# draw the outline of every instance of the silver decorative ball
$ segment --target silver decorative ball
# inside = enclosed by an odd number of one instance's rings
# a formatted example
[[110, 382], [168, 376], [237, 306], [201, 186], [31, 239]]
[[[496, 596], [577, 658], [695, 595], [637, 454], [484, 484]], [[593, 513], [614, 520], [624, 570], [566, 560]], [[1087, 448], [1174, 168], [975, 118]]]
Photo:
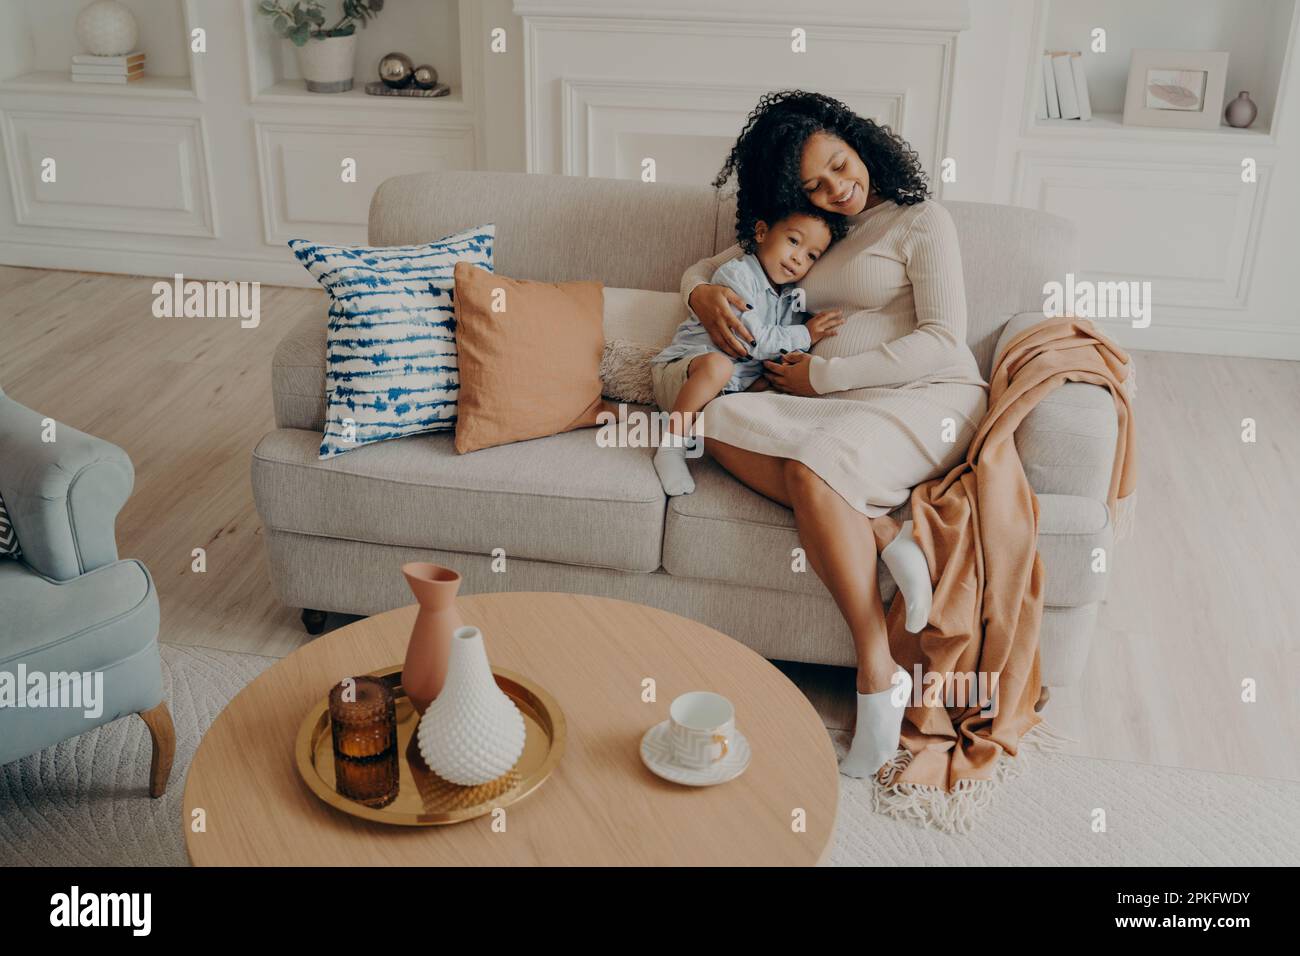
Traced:
[[97, 0], [83, 10], [77, 18], [75, 26], [77, 38], [87, 53], [99, 56], [119, 56], [134, 52], [138, 38], [137, 22], [130, 10], [117, 0]]
[[415, 68], [411, 58], [399, 52], [394, 52], [386, 55], [380, 60], [378, 69], [379, 77], [389, 88], [402, 88], [407, 86], [411, 83]]
[[438, 79], [438, 74], [436, 69], [431, 65], [422, 65], [415, 68], [413, 75], [413, 80], [415, 85], [422, 89], [432, 89], [437, 85]]

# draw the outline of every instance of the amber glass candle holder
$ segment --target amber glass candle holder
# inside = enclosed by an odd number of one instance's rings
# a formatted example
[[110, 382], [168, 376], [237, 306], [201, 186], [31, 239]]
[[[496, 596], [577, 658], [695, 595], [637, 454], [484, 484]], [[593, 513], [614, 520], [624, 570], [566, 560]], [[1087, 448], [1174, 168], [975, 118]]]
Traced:
[[[335, 784], [338, 793], [370, 807], [384, 807], [397, 798], [399, 787], [399, 771], [395, 703], [392, 689], [383, 681], [375, 677], [361, 676], [337, 683], [329, 694], [329, 709], [333, 741]], [[354, 690], [353, 694], [347, 693], [350, 685]]]

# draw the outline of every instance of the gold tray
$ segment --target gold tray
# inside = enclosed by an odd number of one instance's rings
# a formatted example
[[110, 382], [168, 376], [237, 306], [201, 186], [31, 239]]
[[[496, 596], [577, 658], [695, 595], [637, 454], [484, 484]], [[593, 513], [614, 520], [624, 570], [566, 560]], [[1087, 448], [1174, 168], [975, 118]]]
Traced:
[[370, 672], [370, 676], [382, 679], [393, 689], [396, 707], [400, 776], [398, 797], [384, 808], [371, 808], [338, 793], [335, 787], [332, 738], [327, 695], [307, 715], [300, 728], [295, 747], [297, 768], [310, 789], [324, 802], [349, 815], [381, 823], [404, 826], [450, 825], [474, 818], [521, 800], [539, 787], [552, 772], [564, 752], [567, 733], [564, 715], [554, 698], [534, 682], [512, 672], [493, 666], [494, 679], [524, 715], [526, 730], [525, 750], [513, 769], [493, 782], [471, 787], [452, 784], [435, 775], [422, 760], [416, 739], [419, 717], [401, 685], [401, 665]]

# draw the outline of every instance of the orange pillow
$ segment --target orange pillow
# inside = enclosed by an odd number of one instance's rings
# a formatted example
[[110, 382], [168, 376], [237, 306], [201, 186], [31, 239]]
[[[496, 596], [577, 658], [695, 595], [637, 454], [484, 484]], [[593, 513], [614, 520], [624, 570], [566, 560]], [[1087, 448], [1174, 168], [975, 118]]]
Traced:
[[460, 453], [597, 425], [597, 414], [603, 409], [599, 371], [603, 350], [603, 286], [597, 281], [550, 283], [510, 279], [462, 261], [454, 269], [459, 388], [455, 448]]

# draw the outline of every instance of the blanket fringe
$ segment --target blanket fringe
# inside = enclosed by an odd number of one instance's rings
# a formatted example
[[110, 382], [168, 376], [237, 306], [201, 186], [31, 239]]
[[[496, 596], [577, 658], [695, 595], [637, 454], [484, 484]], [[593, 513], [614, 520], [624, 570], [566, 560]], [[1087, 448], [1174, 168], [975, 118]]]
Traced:
[[1078, 743], [1074, 739], [1051, 727], [1044, 720], [1021, 737], [1022, 750], [1018, 756], [1000, 755], [991, 778], [980, 780], [970, 779], [959, 781], [952, 790], [918, 784], [893, 782], [913, 760], [911, 752], [902, 747], [884, 764], [873, 779], [873, 810], [886, 816], [946, 832], [965, 834], [973, 829], [979, 817], [992, 803], [999, 788], [1025, 772], [1027, 757], [1024, 747], [1046, 753], [1063, 752], [1069, 743]]
[[911, 760], [911, 753], [902, 748], [884, 765], [873, 780], [873, 809], [883, 815], [950, 833], [969, 833], [984, 810], [992, 804], [995, 795], [1001, 785], [1019, 776], [1024, 770], [1024, 758], [1000, 757], [991, 778], [981, 780], [963, 779], [950, 791], [920, 784], [891, 782]]

